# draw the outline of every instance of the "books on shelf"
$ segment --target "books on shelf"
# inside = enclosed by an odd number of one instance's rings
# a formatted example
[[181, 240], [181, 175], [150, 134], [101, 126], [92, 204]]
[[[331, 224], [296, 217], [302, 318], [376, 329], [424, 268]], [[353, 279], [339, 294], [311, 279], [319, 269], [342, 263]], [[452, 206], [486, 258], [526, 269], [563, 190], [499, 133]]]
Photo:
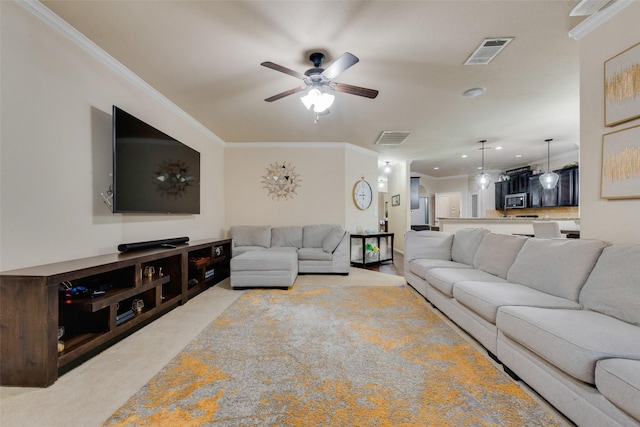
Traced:
[[116, 324], [118, 325], [130, 319], [135, 316], [134, 310], [130, 309], [120, 314], [116, 315]]
[[210, 269], [205, 271], [205, 280], [207, 280], [211, 278], [215, 275], [214, 269]]

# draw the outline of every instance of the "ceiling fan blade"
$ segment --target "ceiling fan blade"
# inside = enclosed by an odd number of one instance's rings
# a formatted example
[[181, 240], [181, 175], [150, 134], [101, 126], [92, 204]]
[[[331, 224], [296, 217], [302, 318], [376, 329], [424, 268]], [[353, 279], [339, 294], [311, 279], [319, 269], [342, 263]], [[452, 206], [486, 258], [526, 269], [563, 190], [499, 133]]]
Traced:
[[262, 62], [260, 65], [292, 76], [300, 79], [304, 79], [306, 76], [303, 74], [285, 67], [279, 65], [269, 61], [265, 61], [267, 62]]
[[292, 89], [280, 93], [265, 99], [266, 102], [272, 102], [282, 98], [305, 90], [307, 88], [303, 86], [296, 88]]
[[373, 99], [376, 98], [379, 92], [378, 90], [370, 89], [336, 82], [332, 82], [330, 86], [333, 90], [340, 92], [361, 96]]
[[342, 55], [326, 68], [322, 73], [323, 76], [330, 80], [334, 78], [358, 62], [360, 60], [355, 56], [348, 52], [346, 52]]

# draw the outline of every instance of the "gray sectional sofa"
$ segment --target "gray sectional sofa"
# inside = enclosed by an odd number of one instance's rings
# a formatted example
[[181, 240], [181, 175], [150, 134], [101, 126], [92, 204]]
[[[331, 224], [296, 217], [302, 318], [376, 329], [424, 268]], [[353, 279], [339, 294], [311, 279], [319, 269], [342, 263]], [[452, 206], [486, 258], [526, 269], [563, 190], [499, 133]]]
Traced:
[[579, 426], [640, 426], [640, 245], [610, 245], [602, 241], [579, 239], [541, 239], [491, 233], [484, 229], [462, 229], [454, 234], [430, 231], [408, 231], [405, 236], [405, 278], [420, 294], [485, 347], [491, 356], [503, 364], [506, 371], [524, 381]]
[[318, 224], [316, 225], [273, 227], [269, 226], [254, 226], [244, 225], [231, 227], [232, 248], [231, 271], [231, 287], [236, 288], [259, 287], [288, 287], [293, 284], [298, 273], [322, 273], [347, 275], [350, 270], [350, 234], [339, 225]]

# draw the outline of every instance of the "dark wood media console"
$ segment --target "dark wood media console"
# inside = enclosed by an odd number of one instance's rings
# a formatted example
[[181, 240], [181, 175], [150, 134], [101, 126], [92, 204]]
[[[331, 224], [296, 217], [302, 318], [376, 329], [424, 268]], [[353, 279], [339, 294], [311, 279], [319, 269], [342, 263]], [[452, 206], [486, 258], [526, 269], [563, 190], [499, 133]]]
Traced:
[[[0, 385], [42, 387], [50, 386], [64, 372], [169, 311], [230, 276], [231, 239], [208, 239], [191, 242], [174, 248], [161, 248], [98, 256], [8, 271], [0, 273]], [[75, 287], [81, 287], [102, 292], [92, 297], [69, 297], [62, 289], [63, 282]], [[59, 328], [65, 328], [59, 345], [58, 341]]]

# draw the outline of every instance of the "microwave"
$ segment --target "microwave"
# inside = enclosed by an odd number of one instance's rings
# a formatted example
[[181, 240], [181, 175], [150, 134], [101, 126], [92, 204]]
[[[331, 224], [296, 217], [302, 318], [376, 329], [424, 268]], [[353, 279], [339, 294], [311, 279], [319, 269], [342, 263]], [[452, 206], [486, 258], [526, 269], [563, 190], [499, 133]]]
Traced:
[[527, 208], [527, 193], [520, 193], [516, 194], [510, 194], [505, 196], [505, 208], [513, 209], [516, 208]]

